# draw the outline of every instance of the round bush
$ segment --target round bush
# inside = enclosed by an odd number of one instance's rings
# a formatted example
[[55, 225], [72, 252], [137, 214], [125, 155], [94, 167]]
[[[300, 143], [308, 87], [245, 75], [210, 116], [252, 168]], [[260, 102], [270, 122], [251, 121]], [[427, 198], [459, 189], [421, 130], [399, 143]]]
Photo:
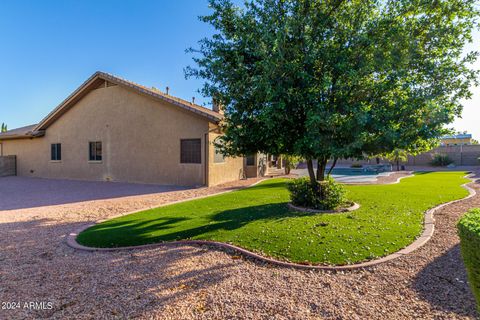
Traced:
[[325, 181], [312, 183], [309, 178], [300, 178], [291, 180], [288, 184], [288, 189], [290, 192], [291, 201], [293, 205], [320, 210], [331, 210], [336, 209], [347, 202], [345, 195], [346, 195], [345, 188], [331, 177], [327, 177]]
[[462, 217], [458, 224], [458, 231], [461, 241], [461, 249], [462, 255], [467, 271], [469, 282], [475, 297], [476, 297], [478, 309], [480, 313], [480, 209], [473, 209]]
[[453, 163], [453, 159], [452, 161], [449, 156], [445, 154], [434, 154], [430, 163], [433, 166], [447, 166], [452, 163]]

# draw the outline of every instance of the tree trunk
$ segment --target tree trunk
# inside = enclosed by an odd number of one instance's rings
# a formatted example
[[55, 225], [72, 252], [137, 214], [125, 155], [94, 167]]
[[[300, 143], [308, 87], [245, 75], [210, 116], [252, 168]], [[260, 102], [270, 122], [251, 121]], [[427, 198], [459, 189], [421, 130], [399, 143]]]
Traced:
[[317, 174], [316, 179], [319, 181], [324, 181], [325, 179], [325, 171], [328, 158], [320, 158], [318, 159], [317, 160]]
[[331, 167], [328, 172], [327, 175], [328, 176], [329, 176], [336, 165], [338, 158], [339, 157], [335, 157]]
[[312, 159], [307, 159], [307, 167], [310, 179], [312, 184], [314, 184], [316, 180], [315, 175], [315, 173], [313, 167], [313, 163]]
[[400, 171], [399, 160], [397, 157], [396, 161], [397, 167], [397, 171]]
[[288, 159], [285, 159], [285, 168], [284, 168], [286, 176], [287, 175], [289, 175], [291, 170], [290, 163]]

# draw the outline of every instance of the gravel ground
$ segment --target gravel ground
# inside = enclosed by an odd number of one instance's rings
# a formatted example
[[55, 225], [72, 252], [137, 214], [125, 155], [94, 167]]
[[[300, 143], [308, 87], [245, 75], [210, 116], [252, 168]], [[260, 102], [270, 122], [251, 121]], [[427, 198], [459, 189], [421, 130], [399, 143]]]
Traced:
[[[480, 207], [480, 195], [444, 208], [436, 213], [436, 233], [429, 243], [411, 254], [368, 270], [343, 272], [303, 271], [273, 267], [246, 260], [224, 252], [207, 248], [180, 245], [168, 249], [162, 248], [116, 252], [82, 252], [69, 248], [64, 242], [66, 234], [87, 222], [142, 208], [158, 205], [167, 202], [226, 190], [254, 182], [250, 180], [220, 187], [183, 190], [174, 190], [109, 199], [100, 199], [71, 203], [63, 203], [46, 206], [29, 206], [29, 179], [15, 178], [0, 178], [0, 189], [15, 185], [24, 195], [24, 201], [15, 209], [0, 211], [0, 301], [19, 301], [23, 306], [14, 310], [0, 310], [0, 319], [55, 318], [99, 319], [111, 318], [178, 319], [428, 319], [475, 319], [475, 309], [473, 297], [466, 282], [466, 277], [460, 255], [455, 225], [460, 215], [471, 207]], [[53, 308], [49, 310], [32, 310], [24, 307], [23, 302], [53, 302]], [[55, 181], [43, 180], [53, 193], [63, 193], [55, 188]], [[479, 193], [480, 184], [471, 184]], [[12, 179], [20, 182], [12, 184]]]

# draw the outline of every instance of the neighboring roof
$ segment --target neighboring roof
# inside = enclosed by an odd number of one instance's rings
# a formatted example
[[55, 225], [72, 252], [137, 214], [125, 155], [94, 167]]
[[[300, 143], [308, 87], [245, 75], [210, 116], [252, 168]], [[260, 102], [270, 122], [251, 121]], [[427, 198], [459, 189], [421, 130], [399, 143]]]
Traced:
[[441, 137], [441, 139], [471, 139], [472, 137], [472, 135], [470, 134], [459, 134], [455, 135], [446, 135]]
[[46, 129], [92, 90], [97, 89], [100, 85], [106, 81], [112, 84], [119, 85], [130, 89], [138, 93], [154, 99], [168, 102], [178, 107], [196, 114], [205, 118], [210, 122], [217, 123], [223, 118], [222, 114], [179, 98], [167, 94], [153, 88], [149, 88], [141, 85], [121, 78], [104, 72], [97, 71], [50, 113], [36, 125], [16, 129], [0, 134], [0, 139], [7, 139], [22, 138], [42, 136]]
[[29, 137], [36, 137], [41, 136], [45, 133], [43, 131], [35, 132], [34, 131], [34, 130], [37, 125], [38, 124], [33, 124], [35, 125], [31, 125], [18, 128], [6, 131], [7, 132], [0, 133], [0, 140], [13, 139], [17, 139]]

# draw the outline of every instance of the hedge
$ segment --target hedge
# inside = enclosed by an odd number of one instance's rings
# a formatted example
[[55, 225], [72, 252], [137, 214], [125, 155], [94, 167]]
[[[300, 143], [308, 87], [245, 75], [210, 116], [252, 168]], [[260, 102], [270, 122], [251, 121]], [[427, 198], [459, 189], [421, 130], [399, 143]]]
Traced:
[[469, 282], [477, 302], [477, 306], [480, 313], [480, 208], [476, 209], [472, 209], [461, 218], [458, 224], [458, 230], [461, 241], [461, 251], [467, 271]]

